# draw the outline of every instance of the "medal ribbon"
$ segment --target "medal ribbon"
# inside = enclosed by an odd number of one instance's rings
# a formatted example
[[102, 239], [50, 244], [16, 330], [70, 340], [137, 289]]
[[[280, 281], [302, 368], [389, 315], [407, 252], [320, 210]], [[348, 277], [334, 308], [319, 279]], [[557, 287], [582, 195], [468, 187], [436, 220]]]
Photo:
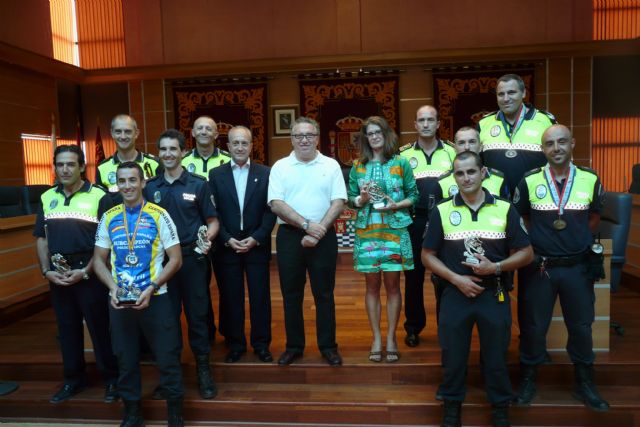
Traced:
[[544, 171], [546, 181], [550, 190], [551, 196], [554, 202], [558, 207], [558, 215], [562, 216], [565, 207], [568, 201], [573, 184], [576, 171], [576, 167], [570, 162], [570, 167], [569, 174], [563, 185], [561, 192], [559, 191], [554, 173], [548, 164], [545, 166]]
[[123, 203], [123, 207], [124, 213], [123, 218], [125, 231], [125, 235], [126, 235], [129, 253], [134, 253], [134, 249], [136, 237], [142, 214], [145, 203], [144, 199], [143, 201], [135, 224], [134, 230], [131, 237], [129, 237], [129, 231], [127, 217], [126, 207]]
[[501, 110], [498, 115], [498, 116], [502, 123], [506, 133], [509, 138], [510, 142], [512, 141], [512, 137], [517, 133], [523, 122], [527, 111], [526, 106], [522, 104], [519, 114], [513, 126], [508, 123], [504, 114]]

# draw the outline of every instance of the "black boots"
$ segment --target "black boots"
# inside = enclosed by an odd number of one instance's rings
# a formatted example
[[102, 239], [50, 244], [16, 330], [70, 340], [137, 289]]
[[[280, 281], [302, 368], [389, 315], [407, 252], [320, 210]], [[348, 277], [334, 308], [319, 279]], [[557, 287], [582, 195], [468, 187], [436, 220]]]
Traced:
[[515, 401], [516, 405], [530, 405], [536, 393], [536, 386], [537, 366], [533, 365], [527, 365], [521, 364], [520, 369], [521, 383]]
[[583, 402], [587, 407], [600, 412], [608, 411], [609, 405], [599, 394], [593, 381], [593, 365], [576, 364], [574, 365], [575, 379], [573, 397]]
[[503, 403], [492, 405], [492, 415], [493, 427], [510, 427], [511, 425], [509, 419], [509, 402], [503, 402]]
[[461, 408], [462, 402], [458, 401], [446, 400], [444, 402], [443, 417], [443, 421], [440, 427], [461, 427]]
[[217, 389], [211, 375], [211, 371], [209, 361], [209, 355], [207, 354], [195, 356], [197, 377], [199, 392], [200, 396], [204, 399], [213, 399], [217, 394]]
[[167, 422], [168, 427], [184, 427], [183, 412], [183, 399], [181, 398], [179, 399], [168, 399], [167, 402], [168, 417]]
[[121, 422], [120, 427], [144, 427], [144, 420], [142, 416], [140, 400], [136, 401], [123, 400], [124, 404], [124, 415], [122, 423]]

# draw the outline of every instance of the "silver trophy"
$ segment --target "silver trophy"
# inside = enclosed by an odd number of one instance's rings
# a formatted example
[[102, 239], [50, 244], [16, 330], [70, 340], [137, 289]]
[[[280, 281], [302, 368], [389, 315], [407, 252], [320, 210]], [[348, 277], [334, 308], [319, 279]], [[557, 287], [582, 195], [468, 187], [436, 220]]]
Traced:
[[135, 305], [140, 297], [141, 293], [140, 289], [134, 285], [134, 278], [125, 272], [121, 272], [123, 273], [118, 273], [120, 279], [116, 293], [116, 297], [118, 301], [118, 305]]
[[474, 256], [477, 254], [484, 255], [485, 251], [482, 247], [482, 241], [476, 236], [470, 236], [465, 238], [464, 242], [465, 250], [462, 254], [466, 257], [465, 261], [470, 264], [476, 265], [480, 265], [480, 260]]
[[57, 253], [51, 256], [51, 260], [52, 264], [57, 272], [63, 274], [68, 273], [71, 269], [66, 259], [61, 254]]
[[389, 197], [383, 190], [375, 181], [371, 181], [367, 188], [367, 192], [369, 195], [374, 209], [381, 209], [385, 207], [387, 203], [386, 202]]
[[199, 254], [204, 254], [206, 251], [205, 246], [206, 248], [207, 242], [207, 235], [208, 227], [205, 225], [203, 225], [199, 227], [197, 234], [196, 247], [194, 251]]

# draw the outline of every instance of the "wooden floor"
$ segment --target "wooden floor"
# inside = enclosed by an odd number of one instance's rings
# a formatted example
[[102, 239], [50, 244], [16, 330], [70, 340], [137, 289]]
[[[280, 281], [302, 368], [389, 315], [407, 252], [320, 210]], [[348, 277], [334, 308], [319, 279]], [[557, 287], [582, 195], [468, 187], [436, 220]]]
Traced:
[[[344, 365], [336, 368], [328, 367], [321, 358], [316, 347], [314, 306], [310, 290], [306, 291], [305, 306], [306, 349], [303, 359], [289, 367], [260, 363], [251, 351], [238, 363], [231, 365], [222, 363], [226, 350], [219, 336], [213, 348], [214, 375], [220, 390], [214, 401], [201, 400], [196, 393], [193, 357], [185, 342], [183, 357], [187, 391], [185, 411], [189, 423], [216, 425], [344, 425], [437, 425], [441, 415], [440, 403], [433, 398], [440, 378], [440, 352], [437, 344], [432, 285], [425, 283], [425, 298], [428, 314], [427, 325], [420, 347], [410, 349], [403, 343], [404, 331], [399, 327], [398, 338], [401, 361], [395, 364], [374, 364], [367, 360], [371, 336], [364, 306], [364, 281], [362, 275], [353, 272], [348, 256], [343, 256], [338, 266], [336, 290], [337, 338]], [[613, 406], [608, 414], [593, 414], [571, 398], [572, 368], [565, 353], [552, 353], [553, 364], [541, 367], [538, 396], [531, 408], [512, 408], [513, 425], [622, 426], [640, 425], [640, 317], [636, 314], [640, 303], [640, 294], [623, 288], [612, 298], [612, 317], [622, 323], [626, 330], [625, 337], [611, 335], [611, 351], [597, 354], [597, 379], [601, 392]], [[49, 405], [48, 399], [61, 383], [61, 359], [57, 346], [54, 313], [48, 309], [0, 330], [0, 379], [20, 381], [22, 387], [14, 394], [0, 398], [0, 421], [79, 422], [114, 422], [120, 418], [120, 406], [101, 403], [102, 390], [92, 363], [89, 367], [96, 384], [72, 400], [59, 405]], [[489, 425], [490, 420], [478, 365], [478, 342], [474, 335], [469, 372], [469, 390], [463, 412], [464, 425]], [[273, 341], [271, 349], [276, 359], [285, 347], [282, 302], [276, 268], [272, 266]], [[146, 416], [150, 421], [164, 419], [164, 402], [144, 401]], [[509, 358], [513, 379], [517, 379], [517, 322], [514, 321]], [[148, 397], [157, 381], [155, 367], [145, 362], [143, 392]], [[88, 362], [94, 361], [90, 348], [86, 353]], [[217, 296], [214, 285], [212, 289], [217, 311]]]

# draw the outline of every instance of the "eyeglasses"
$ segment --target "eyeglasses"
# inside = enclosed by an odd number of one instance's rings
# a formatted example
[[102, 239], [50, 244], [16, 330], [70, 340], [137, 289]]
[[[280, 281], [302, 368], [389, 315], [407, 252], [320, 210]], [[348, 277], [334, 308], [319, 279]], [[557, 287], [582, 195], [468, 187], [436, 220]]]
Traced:
[[303, 141], [305, 139], [309, 141], [311, 141], [316, 140], [314, 139], [318, 137], [318, 134], [294, 134], [292, 135], [295, 140], [299, 142]]
[[366, 134], [367, 138], [371, 138], [376, 136], [380, 136], [383, 134], [382, 130], [374, 130], [376, 131], [368, 132]]

